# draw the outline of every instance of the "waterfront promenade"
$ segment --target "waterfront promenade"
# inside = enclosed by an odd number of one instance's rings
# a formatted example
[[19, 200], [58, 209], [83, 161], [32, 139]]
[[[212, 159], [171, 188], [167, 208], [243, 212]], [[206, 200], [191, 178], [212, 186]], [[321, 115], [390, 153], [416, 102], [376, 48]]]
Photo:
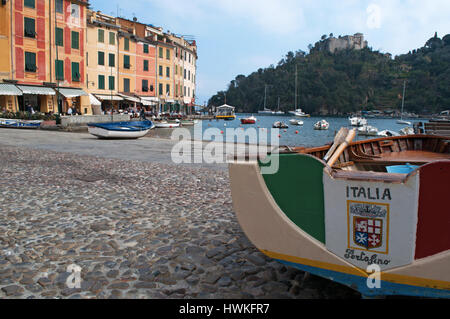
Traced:
[[[241, 230], [233, 211], [226, 164], [173, 164], [169, 155], [175, 142], [169, 140], [146, 138], [134, 141], [100, 141], [84, 133], [70, 133], [0, 129], [0, 298], [266, 298], [359, 298], [358, 294], [347, 288], [330, 281], [311, 276], [267, 258], [250, 243]], [[71, 274], [67, 269], [71, 264], [81, 267], [81, 288], [69, 288], [66, 283]]]

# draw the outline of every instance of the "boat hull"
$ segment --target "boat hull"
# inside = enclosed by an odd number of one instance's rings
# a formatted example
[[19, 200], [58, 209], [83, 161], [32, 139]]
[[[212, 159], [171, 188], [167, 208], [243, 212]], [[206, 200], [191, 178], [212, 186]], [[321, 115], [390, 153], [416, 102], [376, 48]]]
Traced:
[[131, 132], [123, 131], [113, 131], [97, 127], [88, 127], [89, 133], [99, 138], [106, 139], [137, 139], [143, 137], [149, 133], [150, 129], [138, 131], [129, 131]]
[[[279, 170], [276, 174], [262, 175], [263, 166], [255, 160], [231, 162], [229, 169], [234, 207], [238, 220], [247, 237], [266, 255], [286, 264], [325, 278], [333, 280], [357, 290], [365, 296], [405, 295], [450, 298], [450, 251], [448, 235], [433, 236], [433, 231], [442, 234], [443, 230], [438, 221], [448, 223], [443, 200], [431, 203], [426, 197], [437, 198], [418, 190], [424, 188], [441, 195], [443, 189], [449, 189], [450, 161], [435, 162], [427, 165], [395, 182], [382, 180], [378, 174], [373, 181], [366, 178], [355, 180], [334, 176], [325, 162], [306, 154], [279, 156]], [[391, 207], [391, 215], [383, 220], [382, 245], [378, 247], [368, 247], [356, 246], [351, 222], [359, 219], [349, 214], [348, 206], [353, 202], [368, 202], [370, 207]], [[372, 263], [381, 267], [380, 288], [369, 288], [367, 283], [371, 278], [366, 267]], [[447, 175], [439, 177], [439, 172], [445, 171]], [[426, 180], [434, 180], [436, 187]], [[362, 198], [351, 198], [354, 194]], [[388, 194], [385, 189], [392, 190]]]
[[155, 127], [158, 128], [176, 128], [180, 126], [180, 123], [155, 123]]

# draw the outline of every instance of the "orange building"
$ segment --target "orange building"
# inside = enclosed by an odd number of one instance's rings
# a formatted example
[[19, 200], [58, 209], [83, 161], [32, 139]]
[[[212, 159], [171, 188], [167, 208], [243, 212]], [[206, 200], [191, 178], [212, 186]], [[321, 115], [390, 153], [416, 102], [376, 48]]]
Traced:
[[[88, 4], [88, 0], [56, 0], [52, 1], [40, 0], [20, 0], [16, 1], [6, 1], [9, 5], [10, 12], [8, 22], [11, 27], [9, 36], [10, 62], [11, 71], [8, 77], [3, 76], [3, 80], [14, 86], [21, 91], [11, 109], [17, 111], [64, 112], [68, 106], [75, 106], [79, 113], [84, 108], [87, 114], [90, 107], [89, 100], [83, 99], [82, 95], [88, 95], [79, 88], [83, 88], [84, 60], [83, 45], [84, 41], [85, 11]], [[58, 86], [57, 71], [64, 73], [67, 77], [67, 83], [62, 82], [69, 87]], [[56, 41], [65, 43], [63, 53], [56, 50], [55, 45]], [[57, 97], [63, 97], [59, 100], [65, 100], [67, 107], [57, 107]], [[2, 5], [0, 9], [3, 17], [8, 18], [4, 12], [7, 7]], [[57, 56], [57, 51], [64, 60], [62, 64]], [[61, 37], [59, 28], [64, 31]], [[78, 102], [73, 101], [75, 97]], [[2, 20], [1, 25], [6, 21]]]

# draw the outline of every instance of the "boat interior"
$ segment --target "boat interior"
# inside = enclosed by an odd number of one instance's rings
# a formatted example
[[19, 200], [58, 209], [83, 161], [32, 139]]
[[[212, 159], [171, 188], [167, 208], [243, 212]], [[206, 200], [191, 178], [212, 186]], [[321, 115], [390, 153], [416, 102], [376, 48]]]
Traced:
[[[386, 137], [362, 141], [352, 142], [344, 151], [332, 167], [336, 174], [343, 177], [349, 175], [344, 172], [370, 172], [373, 177], [373, 173], [388, 173], [388, 167], [399, 165], [410, 165], [421, 166], [434, 161], [450, 160], [450, 138], [438, 136], [424, 135], [408, 135], [410, 136]], [[302, 148], [302, 147], [282, 149], [279, 154], [290, 154], [295, 153], [311, 155], [319, 159], [323, 159], [331, 147], [331, 144], [326, 146], [311, 148]], [[389, 174], [394, 176], [399, 174]], [[384, 180], [388, 176], [384, 176]]]

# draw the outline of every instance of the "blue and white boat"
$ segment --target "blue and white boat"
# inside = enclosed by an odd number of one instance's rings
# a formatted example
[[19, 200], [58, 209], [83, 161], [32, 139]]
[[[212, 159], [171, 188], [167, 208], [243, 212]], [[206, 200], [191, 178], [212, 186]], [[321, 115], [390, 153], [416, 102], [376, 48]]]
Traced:
[[155, 127], [152, 121], [146, 120], [142, 121], [131, 121], [119, 122], [97, 123], [92, 123], [88, 124], [89, 133], [100, 138], [125, 139], [136, 139], [145, 136], [149, 131]]
[[33, 129], [38, 129], [43, 121], [39, 120], [28, 120], [8, 119], [0, 119], [0, 127], [3, 128], [12, 128]]

